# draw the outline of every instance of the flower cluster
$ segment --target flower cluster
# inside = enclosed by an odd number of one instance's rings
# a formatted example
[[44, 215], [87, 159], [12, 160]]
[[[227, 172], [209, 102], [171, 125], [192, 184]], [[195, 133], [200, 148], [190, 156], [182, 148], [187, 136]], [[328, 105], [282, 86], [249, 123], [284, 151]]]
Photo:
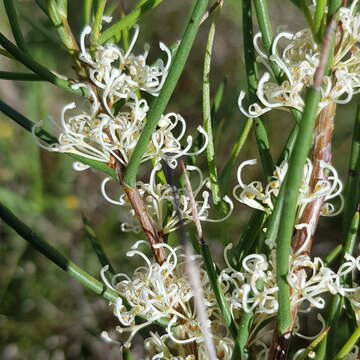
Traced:
[[[87, 26], [82, 33], [80, 43], [81, 52], [79, 58], [87, 69], [90, 84], [81, 83], [73, 84], [74, 88], [85, 87], [90, 94], [90, 104], [88, 110], [66, 116], [68, 111], [75, 109], [76, 105], [72, 103], [64, 107], [61, 117], [61, 132], [57, 144], [50, 146], [39, 144], [47, 150], [77, 154], [92, 160], [108, 163], [114, 158], [126, 166], [144, 128], [149, 107], [147, 101], [141, 97], [141, 92], [145, 92], [153, 96], [157, 96], [167, 76], [171, 60], [171, 52], [164, 44], [160, 43], [160, 48], [166, 53], [167, 59], [166, 64], [160, 59], [152, 65], [147, 65], [147, 58], [149, 51], [149, 46], [145, 46], [144, 54], [134, 56], [132, 52], [139, 33], [139, 28], [136, 24], [129, 48], [125, 51], [114, 44], [98, 45], [93, 53], [86, 48], [85, 41], [86, 37], [91, 31], [91, 27]], [[198, 130], [204, 137], [204, 143], [197, 152], [190, 152], [194, 140], [189, 136], [185, 140], [186, 123], [181, 115], [174, 113], [169, 113], [162, 116], [141, 160], [143, 163], [153, 158], [157, 163], [161, 158], [172, 168], [176, 167], [178, 158], [184, 155], [196, 155], [202, 152], [207, 146], [207, 135], [203, 128], [199, 126]], [[82, 170], [89, 167], [76, 162], [76, 170]], [[182, 140], [186, 141], [186, 147], [182, 147]], [[35, 135], [36, 126], [33, 130]]]
[[[138, 248], [146, 241], [137, 241], [126, 256], [141, 256], [147, 265], [139, 267], [135, 270], [132, 278], [122, 273], [115, 275], [110, 285], [105, 275], [107, 268], [103, 268], [102, 275], [104, 283], [113, 290], [117, 292], [120, 296], [114, 306], [114, 312], [120, 323], [116, 330], [121, 334], [128, 334], [123, 346], [130, 346], [131, 341], [139, 330], [163, 319], [168, 319], [164, 334], [150, 333], [150, 337], [145, 340], [146, 348], [152, 359], [192, 359], [196, 352], [189, 354], [192, 344], [197, 346], [198, 358], [203, 360], [207, 359], [200, 327], [192, 299], [194, 295], [188, 281], [185, 276], [184, 263], [179, 261], [181, 254], [181, 248], [172, 248], [163, 242], [154, 246], [158, 248], [162, 247], [168, 251], [167, 260], [161, 265], [153, 262]], [[227, 328], [223, 325], [222, 320], [207, 274], [204, 270], [200, 270], [200, 278], [203, 286], [206, 311], [211, 322], [211, 329], [218, 357], [222, 359], [230, 359], [234, 344], [229, 335]], [[144, 322], [138, 325], [135, 322], [135, 317], [143, 318]], [[104, 337], [110, 340], [109, 335], [104, 333]]]
[[[336, 169], [325, 162], [321, 162], [321, 166], [324, 172], [329, 175], [324, 179], [318, 179], [313, 191], [310, 183], [311, 175], [313, 171], [313, 166], [309, 158], [304, 167], [303, 175], [301, 185], [299, 190], [298, 205], [298, 218], [300, 218], [306, 205], [310, 202], [319, 197], [324, 197], [325, 199], [321, 214], [324, 216], [334, 216], [341, 212], [343, 206], [341, 193], [343, 186], [338, 176]], [[256, 165], [256, 159], [244, 161], [238, 168], [237, 174], [238, 184], [234, 188], [233, 193], [234, 197], [240, 202], [245, 204], [253, 208], [269, 213], [273, 210], [273, 202], [279, 193], [280, 187], [284, 180], [288, 169], [288, 164], [285, 160], [280, 166], [276, 166], [272, 179], [264, 188], [260, 181], [253, 181], [247, 185], [242, 178], [242, 172], [245, 166]], [[335, 210], [335, 206], [328, 201], [338, 196], [340, 197], [341, 204], [339, 209]]]
[[[160, 164], [156, 164], [151, 171], [149, 182], [146, 183], [139, 181], [136, 186], [144, 202], [152, 221], [154, 229], [160, 234], [165, 235], [178, 229], [181, 223], [184, 224], [194, 221], [193, 216], [193, 212], [190, 197], [185, 188], [176, 188], [166, 183], [158, 182], [158, 175], [162, 168]], [[197, 214], [200, 221], [215, 222], [220, 222], [225, 220], [232, 214], [233, 204], [229, 197], [225, 196], [224, 200], [229, 206], [228, 212], [223, 218], [215, 219], [209, 218], [210, 202], [210, 195], [208, 190], [204, 190], [210, 188], [209, 180], [203, 177], [201, 170], [197, 167], [189, 165], [185, 167], [189, 174], [196, 173], [198, 178], [198, 183], [193, 189], [193, 194], [196, 200]], [[122, 193], [118, 200], [111, 199], [107, 192], [106, 185], [112, 178], [105, 178], [102, 183], [101, 190], [104, 198], [113, 204], [122, 206], [126, 208], [130, 219], [134, 218], [135, 214], [130, 204], [126, 194]], [[122, 230], [138, 232], [140, 228], [135, 221], [130, 221], [122, 223]], [[174, 203], [176, 195], [176, 205]], [[198, 199], [201, 195], [201, 199]]]
[[[131, 277], [123, 273], [116, 274], [110, 283], [106, 276], [107, 266], [102, 271], [102, 279], [107, 286], [118, 293], [119, 297], [114, 304], [114, 313], [120, 323], [117, 330], [122, 345], [128, 347], [138, 331], [155, 323], [168, 322], [162, 333], [150, 332], [150, 336], [145, 340], [146, 348], [152, 360], [163, 359], [192, 359], [191, 344], [196, 345], [199, 359], [206, 360], [206, 355], [201, 330], [193, 302], [194, 293], [185, 275], [184, 262], [178, 261], [183, 255], [180, 247], [173, 248], [164, 243], [156, 244], [156, 248], [165, 248], [168, 254], [165, 262], [160, 265], [150, 260], [139, 248], [148, 243], [140, 240], [133, 245], [127, 256], [140, 256], [146, 264], [136, 269]], [[241, 269], [236, 271], [229, 263], [227, 253], [232, 244], [226, 247], [224, 255], [227, 266], [219, 275], [219, 283], [235, 320], [239, 322], [244, 313], [253, 312], [254, 316], [252, 329], [249, 336], [248, 345], [261, 349], [259, 359], [265, 358], [269, 351], [269, 345], [265, 339], [271, 339], [272, 328], [268, 325], [268, 319], [276, 317], [278, 309], [275, 260], [275, 250], [271, 251], [269, 257], [262, 254], [250, 254], [243, 259]], [[351, 287], [344, 279], [354, 271], [360, 271], [360, 257], [355, 258], [350, 255], [346, 255], [343, 263], [336, 272], [326, 266], [319, 257], [312, 259], [306, 254], [294, 254], [289, 257], [290, 269], [287, 280], [291, 288], [291, 305], [299, 307], [299, 313], [306, 313], [314, 309], [323, 309], [325, 305], [324, 294], [329, 293], [333, 295], [338, 294], [348, 299], [357, 314], [360, 308], [360, 286]], [[208, 317], [213, 340], [219, 359], [231, 359], [234, 343], [225, 324], [211, 288], [207, 272], [200, 267], [200, 277], [204, 293], [205, 306]], [[312, 339], [317, 336], [306, 336], [300, 333], [298, 323], [294, 334], [305, 339]], [[105, 331], [102, 336], [109, 341], [114, 341]], [[323, 331], [325, 327], [324, 320], [318, 315]], [[144, 322], [135, 322], [136, 317], [142, 318]]]
[[[258, 54], [257, 60], [264, 65], [267, 71], [263, 74], [258, 83], [257, 94], [260, 103], [251, 104], [247, 111], [243, 106], [245, 94], [242, 90], [239, 97], [239, 106], [242, 113], [249, 117], [257, 117], [275, 108], [284, 110], [292, 108], [302, 111], [304, 107], [304, 90], [312, 85], [314, 74], [319, 63], [320, 47], [314, 40], [310, 29], [305, 29], [296, 33], [282, 32], [274, 38], [270, 57], [264, 52], [258, 42], [261, 37], [260, 33], [254, 37], [254, 46]], [[342, 27], [342, 33], [335, 51], [332, 67], [332, 76], [324, 76], [322, 90], [322, 97], [318, 110], [319, 112], [331, 102], [342, 104], [348, 103], [354, 95], [360, 92], [360, 50], [357, 44], [360, 39], [360, 14], [355, 12], [359, 1], [355, 0], [349, 8], [341, 8], [339, 12], [339, 21]], [[272, 69], [275, 67], [279, 68], [283, 80], [279, 83]], [[288, 43], [279, 56], [278, 45], [283, 38]]]

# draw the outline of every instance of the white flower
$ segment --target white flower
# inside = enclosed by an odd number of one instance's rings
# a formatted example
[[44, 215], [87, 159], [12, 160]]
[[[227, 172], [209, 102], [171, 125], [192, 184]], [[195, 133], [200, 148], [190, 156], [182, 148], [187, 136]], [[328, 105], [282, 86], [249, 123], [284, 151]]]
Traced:
[[[146, 206], [154, 227], [158, 233], [165, 235], [176, 230], [180, 225], [180, 220], [174, 202], [174, 189], [169, 184], [159, 183], [156, 176], [161, 169], [161, 164], [155, 164], [150, 175], [149, 183], [138, 182], [136, 186]], [[224, 197], [224, 201], [229, 204], [229, 211], [225, 217], [218, 219], [211, 219], [208, 214], [210, 207], [210, 195], [208, 191], [203, 188], [209, 188], [209, 179], [204, 179], [200, 169], [194, 166], [187, 166], [187, 171], [198, 174], [198, 184], [193, 191], [198, 211], [198, 216], [200, 221], [215, 222], [225, 221], [232, 214], [233, 205], [231, 201], [228, 197]], [[178, 203], [178, 208], [183, 225], [193, 221], [192, 208], [190, 198], [185, 189], [177, 189]], [[107, 194], [106, 185], [112, 178], [105, 178], [102, 183], [101, 190], [104, 198], [113, 204], [127, 207], [132, 217], [134, 213], [125, 194], [121, 194], [118, 201], [111, 199]], [[139, 228], [130, 223], [122, 223], [122, 230], [139, 231]]]
[[[312, 86], [314, 74], [319, 63], [320, 48], [314, 40], [310, 29], [304, 29], [296, 33], [281, 32], [274, 38], [270, 57], [259, 46], [258, 41], [261, 37], [261, 33], [254, 35], [254, 46], [258, 54], [257, 61], [263, 64], [267, 70], [260, 78], [257, 89], [258, 103], [251, 104], [247, 111], [243, 106], [244, 92], [240, 91], [239, 102], [239, 108], [246, 117], [257, 117], [273, 109], [289, 110], [291, 108], [303, 111], [304, 107], [304, 97], [305, 89]], [[343, 104], [348, 103], [360, 90], [360, 51], [357, 44], [360, 38], [360, 14], [356, 13], [358, 1], [354, 1], [350, 8], [341, 8], [339, 12], [339, 19], [343, 30], [335, 52], [332, 70], [334, 77], [324, 76], [321, 92], [322, 98], [318, 108], [318, 112], [332, 102]], [[284, 80], [279, 84], [271, 69], [273, 63], [281, 70]], [[283, 38], [287, 43], [281, 54], [278, 48], [278, 44]]]
[[[145, 342], [147, 351], [152, 355], [152, 359], [172, 359], [179, 350], [178, 356], [184, 355], [184, 344], [195, 342], [202, 360], [206, 360], [206, 351], [204, 347], [200, 324], [197, 318], [192, 299], [194, 295], [188, 281], [184, 275], [185, 271], [183, 262], [179, 262], [179, 256], [180, 248], [172, 248], [164, 243], [154, 244], [154, 248], [163, 248], [169, 252], [165, 262], [161, 265], [155, 262], [150, 261], [146, 255], [138, 249], [142, 245], [148, 244], [144, 241], [137, 241], [126, 256], [140, 256], [145, 262], [145, 266], [141, 266], [135, 270], [132, 277], [122, 273], [116, 274], [110, 284], [105, 276], [106, 266], [102, 271], [101, 275], [105, 284], [120, 295], [114, 306], [114, 313], [120, 323], [116, 330], [121, 334], [129, 334], [123, 346], [130, 346], [131, 341], [139, 330], [161, 319], [169, 319], [168, 326], [164, 329], [165, 334], [161, 336], [153, 332]], [[213, 338], [217, 352], [228, 355], [223, 359], [230, 359], [233, 346], [233, 340], [229, 339], [228, 331], [224, 325], [212, 291], [206, 272], [200, 268], [200, 277], [204, 290], [205, 304], [214, 334]], [[134, 322], [136, 316], [143, 318], [144, 322], [138, 325]], [[182, 359], [191, 359], [186, 357]]]
[[81, 51], [79, 58], [88, 65], [89, 76], [94, 85], [102, 92], [102, 99], [108, 113], [111, 113], [111, 109], [112, 105], [121, 99], [127, 99], [138, 90], [144, 91], [154, 96], [158, 95], [166, 78], [171, 62], [171, 54], [169, 49], [161, 42], [159, 47], [167, 54], [167, 61], [165, 65], [162, 60], [158, 60], [152, 65], [147, 65], [146, 62], [150, 47], [145, 45], [144, 53], [140, 55], [134, 55], [132, 52], [139, 33], [139, 25], [134, 25], [134, 34], [127, 51], [120, 48], [115, 44], [107, 44], [104, 46], [98, 46], [92, 55], [85, 45], [85, 36], [91, 33], [91, 26], [86, 26], [81, 35], [80, 44]]
[[[343, 186], [338, 176], [336, 169], [330, 165], [322, 161], [320, 165], [328, 175], [325, 179], [319, 179], [316, 184], [312, 192], [310, 183], [313, 166], [309, 158], [304, 167], [303, 176], [299, 191], [298, 206], [298, 212], [297, 217], [300, 218], [305, 207], [308, 203], [319, 197], [325, 197], [325, 201], [320, 215], [327, 216], [336, 216], [343, 208], [341, 193]], [[273, 210], [273, 199], [277, 197], [279, 193], [280, 187], [284, 180], [287, 172], [288, 166], [287, 162], [283, 162], [280, 166], [276, 166], [273, 176], [273, 180], [264, 187], [260, 181], [253, 181], [247, 185], [242, 178], [242, 173], [245, 166], [252, 165], [256, 165], [256, 159], [244, 161], [238, 168], [237, 175], [238, 183], [233, 190], [233, 195], [238, 201], [256, 209], [269, 213]], [[336, 211], [334, 205], [328, 202], [328, 201], [340, 195], [341, 205]]]

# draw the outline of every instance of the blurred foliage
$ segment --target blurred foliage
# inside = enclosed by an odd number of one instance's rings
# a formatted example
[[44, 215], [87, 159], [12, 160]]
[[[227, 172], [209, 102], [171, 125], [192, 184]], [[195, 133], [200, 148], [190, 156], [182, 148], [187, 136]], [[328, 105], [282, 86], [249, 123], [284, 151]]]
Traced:
[[[105, 302], [89, 293], [31, 248], [12, 231], [0, 222], [0, 358], [5, 360], [16, 359], [121, 359], [120, 349], [100, 341], [101, 330], [116, 327], [116, 322]], [[127, 272], [135, 266], [124, 254], [136, 237], [120, 231], [121, 214], [118, 208], [105, 202], [99, 192], [102, 175], [91, 171], [76, 173], [72, 168], [71, 161], [64, 156], [40, 150], [29, 134], [1, 114], [0, 119], [0, 199], [28, 224], [32, 226], [49, 241], [94, 276], [99, 277], [100, 266], [83, 231], [82, 212], [86, 216], [117, 270]], [[242, 51], [239, 0], [228, 0], [225, 5], [218, 24], [211, 75], [211, 84], [213, 93], [222, 81], [227, 78], [224, 100], [214, 121], [218, 164], [225, 164], [245, 120], [237, 109], [237, 99], [240, 89], [245, 88], [243, 64], [241, 58]], [[22, 0], [17, 3], [28, 48], [37, 60], [58, 72], [71, 76], [69, 56], [63, 50], [57, 34], [35, 2]], [[49, 129], [49, 116], [58, 120], [62, 106], [73, 100], [71, 96], [49, 84], [33, 82], [24, 83], [0, 80], [0, 97], [34, 121], [42, 120]], [[180, 112], [194, 128], [201, 122], [201, 83], [203, 58], [208, 26], [206, 21], [202, 27], [190, 59], [170, 104], [170, 111]], [[142, 47], [145, 42], [151, 43], [150, 56], [154, 58], [160, 54], [157, 44], [159, 40], [171, 45], [175, 42], [182, 30], [191, 1], [166, 1], [148, 16], [142, 25], [137, 47]], [[208, 225], [210, 246], [221, 262], [222, 245], [238, 239], [249, 214], [245, 207], [238, 207], [237, 214], [224, 224]], [[342, 175], [347, 167], [354, 109], [346, 106], [338, 113], [334, 143], [336, 167]], [[284, 133], [291, 129], [292, 121], [286, 113], [274, 112], [266, 121], [274, 158], [278, 155], [285, 138]], [[301, 29], [306, 21], [295, 14], [293, 5], [279, 0], [271, 2], [274, 25], [283, 25], [284, 19], [289, 25], [289, 30]], [[324, 254], [330, 243], [340, 239], [340, 219], [332, 222], [321, 220], [318, 241], [315, 250]], [[79, 13], [79, 1], [69, 1], [69, 14], [71, 26], [78, 35], [83, 25]], [[240, 155], [239, 162], [257, 156], [254, 139], [252, 136]], [[25, 71], [14, 61], [1, 57], [1, 71]], [[1, 3], [0, 8], [1, 30], [7, 35], [11, 34]], [[124, 1], [125, 10], [132, 1]], [[249, 176], [258, 176], [250, 171]]]

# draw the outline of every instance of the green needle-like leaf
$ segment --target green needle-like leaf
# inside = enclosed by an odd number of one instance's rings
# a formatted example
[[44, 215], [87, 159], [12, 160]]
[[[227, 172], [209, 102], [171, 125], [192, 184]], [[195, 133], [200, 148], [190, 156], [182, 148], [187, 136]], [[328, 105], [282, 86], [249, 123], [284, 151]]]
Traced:
[[157, 125], [168, 103], [183, 70], [191, 49], [197, 33], [202, 17], [206, 10], [208, 4], [208, 0], [197, 0], [178, 49], [170, 67], [167, 77], [158, 97], [154, 101], [150, 109], [147, 122], [131, 157], [124, 176], [124, 183], [133, 188], [136, 182], [136, 178], [141, 159], [148, 145], [149, 140]]

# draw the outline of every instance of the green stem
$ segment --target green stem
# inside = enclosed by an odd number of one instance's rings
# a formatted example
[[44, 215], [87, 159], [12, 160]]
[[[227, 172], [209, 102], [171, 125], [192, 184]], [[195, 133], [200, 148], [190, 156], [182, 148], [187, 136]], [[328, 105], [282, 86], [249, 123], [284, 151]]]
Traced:
[[0, 79], [5, 80], [25, 81], [44, 81], [40, 76], [36, 74], [26, 73], [22, 73], [10, 72], [0, 71]]
[[[254, 0], [255, 9], [257, 17], [259, 27], [262, 37], [262, 39], [266, 53], [267, 53], [269, 57], [272, 53], [271, 49], [273, 40], [273, 33], [269, 13], [268, 7], [267, 0]], [[280, 70], [277, 65], [272, 61], [270, 64], [276, 78], [279, 78], [280, 74]]]
[[18, 15], [13, 0], [4, 0], [4, 4], [10, 26], [16, 43], [21, 50], [25, 52], [28, 52], [26, 42], [23, 36], [18, 20]]
[[148, 0], [142, 2], [141, 6], [137, 6], [129, 13], [125, 17], [121, 19], [116, 23], [102, 33], [99, 39], [98, 43], [102, 44], [103, 43], [112, 38], [118, 34], [126, 28], [130, 28], [139, 21], [139, 19], [149, 12], [151, 10], [160, 4], [164, 0]]
[[236, 340], [234, 350], [232, 355], [231, 360], [247, 360], [248, 358], [248, 352], [246, 346], [248, 342], [249, 332], [251, 324], [254, 314], [253, 312], [246, 312], [242, 315], [241, 319]]
[[75, 55], [79, 49], [77, 43], [69, 25], [67, 17], [67, 1], [62, 1], [48, 0], [47, 8], [49, 16], [56, 29], [61, 40], [67, 50], [71, 55]]
[[[336, 295], [332, 297], [331, 301], [326, 310], [326, 327], [330, 327], [331, 330], [335, 324], [339, 316], [339, 310], [342, 308], [343, 304], [343, 299], [340, 295]], [[329, 357], [326, 356], [327, 346], [329, 341], [327, 336], [325, 336], [320, 343], [317, 352], [316, 350], [316, 355], [315, 360], [325, 360]]]
[[324, 259], [324, 264], [325, 262], [326, 266], [330, 266], [342, 253], [342, 246], [343, 245], [339, 244], [326, 255]]
[[90, 25], [91, 18], [93, 5], [93, 0], [83, 0], [83, 25]]
[[143, 155], [148, 145], [149, 140], [159, 121], [161, 116], [164, 112], [181, 74], [183, 70], [194, 41], [202, 18], [206, 10], [209, 0], [197, 0], [194, 8], [175, 56], [172, 63], [167, 77], [158, 97], [156, 97], [148, 114], [148, 119], [131, 157], [124, 176], [124, 183], [130, 187], [135, 186], [138, 169]]
[[327, 0], [318, 0], [316, 3], [313, 26], [314, 26], [313, 30], [317, 41], [318, 41], [322, 39], [322, 33], [324, 25], [324, 19], [326, 15], [325, 11], [327, 4]]
[[310, 88], [307, 93], [306, 97], [305, 106], [302, 119], [299, 125], [299, 133], [302, 136], [297, 137], [293, 152], [290, 157], [289, 162], [289, 167], [285, 181], [282, 186], [286, 195], [286, 200], [283, 205], [280, 220], [279, 231], [277, 241], [277, 284], [279, 289], [278, 294], [279, 309], [277, 326], [280, 334], [284, 334], [291, 330], [292, 326], [292, 320], [290, 308], [290, 288], [286, 278], [289, 271], [289, 255], [291, 252], [291, 241], [297, 208], [298, 193], [301, 182], [304, 167], [311, 145], [316, 114], [321, 97], [321, 93], [318, 89]]
[[358, 327], [336, 355], [335, 360], [340, 360], [344, 359], [346, 355], [350, 352], [359, 339], [360, 337], [360, 327]]
[[117, 293], [107, 288], [99, 281], [94, 278], [63, 255], [49, 244], [38, 236], [35, 232], [14, 215], [10, 210], [0, 203], [0, 218], [18, 233], [21, 237], [27, 241], [37, 250], [71, 276], [80, 281], [85, 286], [97, 294], [102, 296], [107, 300], [113, 302], [119, 297]]
[[18, 48], [11, 42], [2, 34], [0, 32], [0, 44], [12, 55], [19, 61], [28, 68], [45, 80], [51, 83], [72, 93], [83, 96], [88, 96], [88, 92], [85, 88], [73, 89], [71, 86], [71, 82], [63, 79], [57, 76], [42, 65], [37, 62], [30, 56]]
[[82, 217], [84, 226], [84, 231], [87, 239], [88, 239], [92, 246], [95, 252], [102, 267], [109, 266], [109, 271], [113, 276], [115, 273], [115, 271], [101, 244], [98, 239], [87, 218], [83, 215]]
[[219, 285], [218, 278], [215, 268], [214, 262], [213, 262], [210, 250], [206, 243], [201, 243], [201, 251], [207, 273], [219, 307], [224, 319], [225, 323], [230, 330], [235, 339], [237, 335], [237, 328], [223, 293]]
[[91, 39], [93, 47], [97, 45], [99, 40], [99, 39], [102, 20], [107, 0], [96, 0], [95, 3], [96, 9], [93, 24], [92, 35]]
[[343, 215], [343, 234], [345, 238], [349, 228], [353, 214], [357, 207], [359, 202], [360, 192], [360, 104], [358, 104], [356, 116], [354, 126], [352, 142], [350, 160], [348, 173], [348, 177], [345, 189], [345, 203]]
[[313, 351], [326, 336], [330, 329], [331, 328], [327, 327], [309, 344], [305, 350], [305, 351], [300, 357], [298, 360], [305, 360], [309, 359], [308, 355]]
[[218, 174], [216, 164], [214, 145], [213, 137], [211, 113], [210, 84], [210, 77], [211, 61], [212, 51], [215, 33], [215, 16], [213, 16], [209, 32], [208, 37], [205, 53], [204, 63], [203, 80], [203, 125], [206, 132], [208, 136], [208, 145], [206, 149], [207, 160], [213, 200], [214, 204], [217, 205], [221, 202], [221, 197], [218, 178]]
[[[250, 103], [256, 102], [257, 100], [256, 90], [258, 81], [257, 76], [256, 59], [254, 46], [252, 41], [253, 37], [252, 8], [251, 0], [242, 0], [243, 12], [242, 10], [243, 18], [243, 34], [244, 50], [245, 68], [247, 76], [247, 80], [249, 99]], [[254, 119], [255, 127], [255, 134], [259, 153], [265, 176], [268, 180], [271, 178], [274, 168], [273, 161], [270, 153], [267, 132], [262, 119], [259, 117]], [[257, 3], [262, 15], [265, 16], [266, 11], [266, 1], [254, 1]], [[267, 36], [265, 41], [269, 41], [268, 36], [272, 39], [272, 35], [270, 21], [268, 18], [270, 29], [270, 33], [266, 32]]]

